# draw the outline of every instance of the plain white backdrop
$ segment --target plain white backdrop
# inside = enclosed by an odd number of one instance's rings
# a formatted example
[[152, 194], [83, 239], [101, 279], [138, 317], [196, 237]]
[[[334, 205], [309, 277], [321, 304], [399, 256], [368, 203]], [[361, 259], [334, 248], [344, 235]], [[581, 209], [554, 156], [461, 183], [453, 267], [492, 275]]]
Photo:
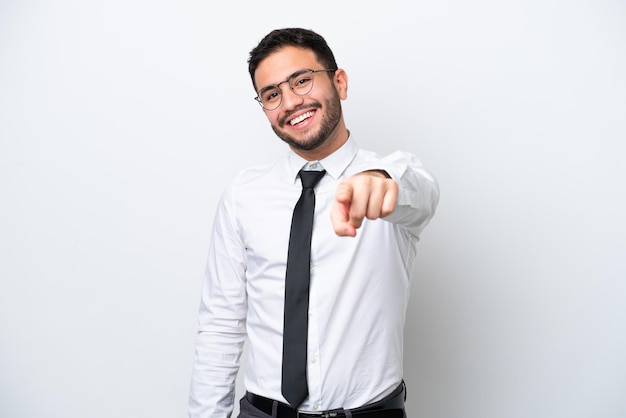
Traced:
[[626, 416], [626, 222], [626, 170], [623, 163], [626, 149], [626, 5], [618, 0], [437, 1], [267, 2], [149, 1], [0, 1], [0, 417], [93, 418], [184, 417], [193, 358], [197, 308], [214, 209], [225, 184], [240, 168], [271, 161], [285, 151], [254, 100], [246, 62], [249, 50], [272, 28], [291, 26], [310, 27], [325, 36], [349, 77], [349, 98], [343, 103], [348, 128], [363, 147], [385, 154], [401, 148], [416, 153], [439, 180], [442, 195], [438, 213], [422, 236], [407, 321], [405, 363], [410, 418], [618, 418]]

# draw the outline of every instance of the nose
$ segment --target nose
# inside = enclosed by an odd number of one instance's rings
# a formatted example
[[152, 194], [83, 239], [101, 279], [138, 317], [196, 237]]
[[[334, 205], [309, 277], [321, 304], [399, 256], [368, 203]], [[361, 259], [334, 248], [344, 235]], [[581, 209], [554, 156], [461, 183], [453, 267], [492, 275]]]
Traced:
[[289, 110], [293, 109], [302, 104], [304, 100], [304, 96], [297, 95], [293, 91], [289, 86], [285, 86], [282, 90], [281, 95], [282, 93], [282, 105], [285, 110]]

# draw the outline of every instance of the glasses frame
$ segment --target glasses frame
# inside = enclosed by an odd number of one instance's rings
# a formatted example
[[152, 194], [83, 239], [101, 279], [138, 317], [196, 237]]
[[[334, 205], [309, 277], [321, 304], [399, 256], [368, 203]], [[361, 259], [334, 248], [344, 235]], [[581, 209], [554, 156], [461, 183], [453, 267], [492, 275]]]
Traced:
[[[295, 78], [307, 73], [313, 75], [317, 73], [324, 72], [334, 72], [338, 69], [320, 69], [316, 70], [308, 69], [304, 69], [296, 72], [291, 75], [287, 79], [275, 84], [267, 86], [257, 92], [257, 96], [253, 98], [255, 99], [264, 110], [270, 111], [275, 110], [281, 106], [282, 102], [283, 94], [280, 85], [287, 82], [289, 87], [293, 93], [299, 96], [304, 96], [308, 94], [312, 91], [314, 83], [314, 77], [311, 77], [311, 84], [310, 88], [306, 93], [300, 94], [295, 91], [293, 86], [291, 85], [291, 81]], [[280, 93], [280, 99], [275, 107], [269, 108], [264, 106], [261, 98], [260, 98], [262, 91], [272, 88], [276, 88]]]

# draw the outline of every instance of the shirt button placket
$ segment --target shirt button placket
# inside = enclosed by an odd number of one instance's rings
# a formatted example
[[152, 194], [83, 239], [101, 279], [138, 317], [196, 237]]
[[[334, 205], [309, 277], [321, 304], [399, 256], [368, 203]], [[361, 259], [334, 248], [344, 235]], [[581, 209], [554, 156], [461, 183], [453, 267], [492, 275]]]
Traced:
[[309, 311], [308, 348], [307, 352], [308, 360], [308, 379], [309, 383], [310, 407], [316, 410], [324, 410], [324, 405], [322, 395], [322, 387], [321, 389], [322, 375], [319, 346], [319, 328], [320, 324], [317, 320], [318, 297], [317, 288], [315, 284], [317, 278], [315, 274], [315, 270], [313, 267], [311, 277], [311, 287]]

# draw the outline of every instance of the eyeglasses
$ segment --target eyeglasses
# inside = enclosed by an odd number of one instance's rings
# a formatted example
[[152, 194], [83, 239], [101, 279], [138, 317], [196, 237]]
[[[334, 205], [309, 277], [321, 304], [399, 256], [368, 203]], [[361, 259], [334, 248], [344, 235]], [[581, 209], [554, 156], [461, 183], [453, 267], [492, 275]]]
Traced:
[[290, 76], [288, 79], [274, 85], [267, 86], [260, 90], [254, 99], [266, 110], [274, 110], [278, 108], [282, 101], [282, 92], [280, 85], [284, 83], [288, 83], [289, 87], [296, 95], [303, 96], [308, 94], [312, 90], [314, 82], [314, 74], [321, 72], [335, 72], [337, 69], [331, 69], [313, 70], [307, 69], [298, 71]]

